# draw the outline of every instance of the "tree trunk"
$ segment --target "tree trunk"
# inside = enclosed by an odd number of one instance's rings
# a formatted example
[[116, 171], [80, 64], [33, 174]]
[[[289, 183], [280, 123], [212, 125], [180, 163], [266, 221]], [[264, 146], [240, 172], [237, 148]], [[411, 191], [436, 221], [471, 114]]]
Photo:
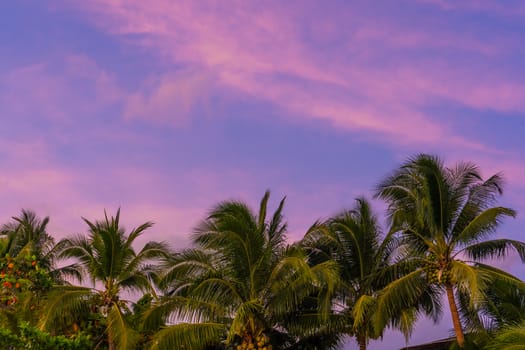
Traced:
[[110, 338], [112, 337], [108, 337], [108, 342], [109, 350], [113, 350], [115, 349], [115, 345], [112, 339]]
[[366, 350], [367, 346], [367, 344], [366, 337], [362, 336], [358, 336], [360, 337], [357, 337], [357, 341], [359, 345], [359, 350]]
[[445, 285], [450, 308], [453, 324], [455, 332], [458, 345], [462, 348], [464, 347], [465, 343], [464, 335], [459, 315], [454, 295], [453, 286], [450, 284]]

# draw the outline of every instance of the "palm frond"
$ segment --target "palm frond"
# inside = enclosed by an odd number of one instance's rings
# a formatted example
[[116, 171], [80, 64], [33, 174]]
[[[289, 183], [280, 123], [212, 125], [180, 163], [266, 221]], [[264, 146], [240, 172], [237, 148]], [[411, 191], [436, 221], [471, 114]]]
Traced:
[[496, 228], [500, 225], [504, 217], [516, 217], [516, 212], [510, 208], [500, 207], [492, 207], [487, 209], [486, 209], [470, 220], [463, 230], [457, 234], [456, 242], [464, 244], [469, 244], [480, 240], [495, 232]]
[[428, 288], [427, 282], [420, 270], [416, 270], [401, 277], [390, 283], [380, 292], [377, 303], [377, 310], [374, 316], [374, 325], [375, 329], [384, 329], [391, 319], [395, 319], [400, 312], [417, 304], [418, 300], [427, 292]]
[[363, 327], [363, 326], [372, 313], [371, 311], [376, 307], [377, 299], [371, 296], [367, 295], [361, 295], [356, 301], [352, 309], [353, 324], [353, 328], [356, 329]]
[[520, 241], [513, 240], [507, 239], [498, 239], [494, 240], [489, 240], [474, 244], [464, 248], [463, 252], [470, 258], [476, 261], [478, 261], [489, 258], [502, 258], [507, 256], [510, 249], [515, 250], [518, 254], [523, 262], [525, 262], [525, 243]]
[[525, 324], [520, 326], [511, 327], [501, 330], [503, 331], [499, 332], [490, 344], [485, 348], [488, 350], [525, 350]]
[[86, 314], [91, 307], [90, 302], [93, 295], [93, 290], [89, 288], [73, 286], [55, 286], [47, 295], [45, 305], [39, 321], [40, 328], [45, 329], [51, 329], [54, 327], [60, 327], [72, 323], [79, 315]]
[[151, 350], [170, 350], [174, 349], [195, 350], [201, 350], [206, 348], [207, 346], [220, 343], [226, 332], [226, 330], [223, 324], [210, 322], [195, 324], [181, 323], [163, 329], [154, 335], [151, 347]]
[[490, 276], [486, 273], [483, 270], [460, 261], [454, 260], [450, 266], [450, 272], [453, 283], [462, 293], [469, 293], [471, 302], [476, 305], [483, 301], [484, 291], [488, 282], [489, 282]]
[[120, 307], [117, 303], [113, 303], [109, 308], [107, 319], [108, 321], [108, 326], [107, 328], [110, 342], [113, 342], [116, 346], [116, 350], [131, 350], [136, 349], [136, 345], [139, 339], [139, 333], [131, 327], [131, 326], [126, 320]]

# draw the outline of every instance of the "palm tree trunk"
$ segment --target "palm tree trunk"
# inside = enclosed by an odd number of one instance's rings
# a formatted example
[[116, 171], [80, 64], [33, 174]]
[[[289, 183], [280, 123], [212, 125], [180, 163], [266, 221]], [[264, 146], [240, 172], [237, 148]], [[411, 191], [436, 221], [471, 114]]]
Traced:
[[453, 286], [450, 284], [445, 285], [450, 308], [453, 324], [455, 332], [458, 345], [462, 348], [464, 347], [465, 343], [464, 335], [459, 315], [454, 295]]
[[112, 337], [108, 336], [108, 344], [109, 350], [115, 350], [115, 343], [113, 341]]
[[358, 336], [357, 339], [359, 346], [359, 350], [366, 350], [367, 346], [366, 337], [362, 336]]

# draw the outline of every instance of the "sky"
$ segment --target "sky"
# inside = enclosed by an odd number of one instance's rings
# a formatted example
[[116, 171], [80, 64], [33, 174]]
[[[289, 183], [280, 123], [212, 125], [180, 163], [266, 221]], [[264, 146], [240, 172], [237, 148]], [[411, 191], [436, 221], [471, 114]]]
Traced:
[[[141, 240], [167, 240], [175, 248], [186, 247], [193, 228], [218, 201], [238, 198], [256, 207], [265, 190], [270, 189], [273, 209], [285, 195], [290, 241], [299, 239], [315, 220], [325, 218], [353, 205], [357, 195], [371, 197], [377, 183], [409, 157], [419, 153], [438, 154], [449, 166], [459, 161], [474, 161], [486, 177], [501, 171], [507, 181], [499, 203], [518, 210], [518, 218], [506, 221], [496, 235], [522, 240], [525, 221], [525, 3], [520, 0], [494, 1], [403, 0], [395, 1], [305, 0], [275, 1], [74, 0], [0, 1], [0, 222], [6, 222], [25, 208], [52, 219], [48, 227], [56, 238], [87, 231], [81, 217], [93, 220], [121, 208], [121, 219], [129, 229], [151, 219], [156, 224]], [[413, 344], [449, 336], [451, 321], [446, 312], [438, 326], [422, 319], [408, 343]], [[396, 349], [406, 344], [400, 333], [388, 332], [382, 342], [371, 342], [370, 350]], [[516, 255], [498, 264], [525, 279], [525, 269]], [[379, 217], [384, 217], [384, 204], [373, 202]], [[349, 342], [344, 349], [357, 349], [355, 343]]]

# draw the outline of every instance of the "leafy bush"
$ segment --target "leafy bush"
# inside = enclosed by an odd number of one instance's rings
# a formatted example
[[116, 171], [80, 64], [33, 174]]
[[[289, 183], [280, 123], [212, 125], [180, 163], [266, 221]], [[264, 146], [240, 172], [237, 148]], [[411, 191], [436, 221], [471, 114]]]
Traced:
[[82, 334], [79, 334], [69, 338], [62, 335], [54, 336], [24, 322], [18, 326], [19, 335], [7, 329], [0, 329], [0, 348], [8, 350], [62, 350], [88, 350], [92, 348], [90, 337]]

